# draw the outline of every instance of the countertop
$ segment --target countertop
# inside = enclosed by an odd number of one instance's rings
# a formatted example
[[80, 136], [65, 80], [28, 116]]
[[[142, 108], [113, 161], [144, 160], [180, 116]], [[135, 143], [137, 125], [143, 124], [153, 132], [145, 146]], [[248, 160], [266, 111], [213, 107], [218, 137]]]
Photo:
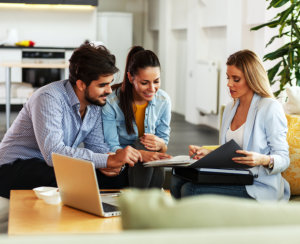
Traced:
[[38, 49], [36, 50], [41, 49], [58, 49], [69, 50], [73, 50], [77, 47], [51, 47], [37, 46], [31, 47], [15, 46], [10, 46], [0, 45], [0, 49]]

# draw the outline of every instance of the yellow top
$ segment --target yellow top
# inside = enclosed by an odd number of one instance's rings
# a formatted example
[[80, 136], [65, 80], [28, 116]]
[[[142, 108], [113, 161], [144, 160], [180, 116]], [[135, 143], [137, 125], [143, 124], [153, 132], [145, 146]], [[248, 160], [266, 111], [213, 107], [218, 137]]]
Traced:
[[135, 116], [135, 118], [138, 130], [138, 135], [139, 137], [143, 136], [144, 132], [144, 126], [145, 114], [146, 108], [148, 104], [149, 103], [146, 103], [142, 105], [133, 104], [133, 108]]

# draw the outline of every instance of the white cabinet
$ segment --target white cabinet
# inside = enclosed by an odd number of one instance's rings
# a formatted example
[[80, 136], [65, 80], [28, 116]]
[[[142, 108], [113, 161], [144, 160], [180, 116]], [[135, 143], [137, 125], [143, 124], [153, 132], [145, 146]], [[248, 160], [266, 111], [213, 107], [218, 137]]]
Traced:
[[132, 46], [132, 38], [133, 34], [132, 27], [132, 13], [112, 12], [99, 12], [97, 18], [97, 41], [101, 41], [116, 57], [116, 62], [117, 66], [120, 70], [119, 74], [115, 78], [116, 82], [122, 81], [124, 74], [125, 67], [127, 54]]
[[[22, 54], [21, 49], [13, 49], [7, 48], [9, 49], [0, 49], [0, 63], [3, 62], [21, 62], [22, 58]], [[15, 68], [12, 68], [11, 76], [12, 74], [11, 80], [14, 82], [21, 82], [22, 80], [22, 72], [21, 68]], [[0, 82], [5, 82], [5, 69], [4, 67], [0, 67]]]

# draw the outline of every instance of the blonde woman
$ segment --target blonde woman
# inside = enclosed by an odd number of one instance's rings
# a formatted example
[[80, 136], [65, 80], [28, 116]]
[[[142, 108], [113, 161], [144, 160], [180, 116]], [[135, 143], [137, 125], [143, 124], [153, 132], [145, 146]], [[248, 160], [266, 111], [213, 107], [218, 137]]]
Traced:
[[[254, 52], [247, 50], [242, 50], [231, 55], [227, 61], [227, 77], [228, 81], [227, 85], [233, 101], [226, 106], [223, 116], [221, 132], [221, 144], [233, 139], [244, 149], [236, 152], [245, 155], [245, 157], [237, 157], [232, 159], [237, 163], [248, 165], [253, 174], [257, 176], [254, 180], [253, 185], [240, 186], [232, 185], [205, 185], [195, 184], [180, 179], [176, 177], [172, 177], [171, 192], [177, 198], [194, 195], [205, 194], [219, 194], [247, 198], [252, 198], [259, 201], [268, 200], [288, 200], [290, 196], [290, 190], [288, 182], [280, 174], [289, 167], [289, 158], [288, 145], [286, 140], [287, 126], [287, 122], [281, 105], [273, 97], [266, 72], [261, 62]], [[197, 153], [196, 158], [201, 158], [211, 151], [197, 146], [191, 145], [189, 148], [189, 154]]]

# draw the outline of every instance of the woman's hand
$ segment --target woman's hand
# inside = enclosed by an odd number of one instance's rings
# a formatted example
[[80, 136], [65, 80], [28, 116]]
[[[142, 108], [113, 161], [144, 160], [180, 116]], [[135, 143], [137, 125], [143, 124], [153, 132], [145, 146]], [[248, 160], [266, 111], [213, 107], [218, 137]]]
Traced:
[[171, 156], [165, 153], [156, 152], [141, 150], [139, 150], [142, 156], [142, 162], [146, 162], [151, 161], [163, 159], [172, 158]]
[[144, 133], [144, 134], [141, 138], [140, 136], [140, 141], [144, 146], [147, 149], [151, 151], [158, 151], [165, 152], [166, 150], [166, 146], [164, 140], [153, 134]]
[[244, 150], [237, 150], [236, 153], [243, 154], [246, 156], [244, 157], [236, 157], [232, 158], [233, 161], [237, 163], [248, 165], [252, 167], [260, 165], [267, 166], [268, 166], [270, 162], [270, 158], [268, 155], [264, 155], [259, 153], [246, 151]]
[[202, 158], [211, 152], [213, 150], [211, 150], [201, 147], [193, 145], [190, 145], [189, 148], [189, 156], [193, 158], [194, 159], [200, 159]]

